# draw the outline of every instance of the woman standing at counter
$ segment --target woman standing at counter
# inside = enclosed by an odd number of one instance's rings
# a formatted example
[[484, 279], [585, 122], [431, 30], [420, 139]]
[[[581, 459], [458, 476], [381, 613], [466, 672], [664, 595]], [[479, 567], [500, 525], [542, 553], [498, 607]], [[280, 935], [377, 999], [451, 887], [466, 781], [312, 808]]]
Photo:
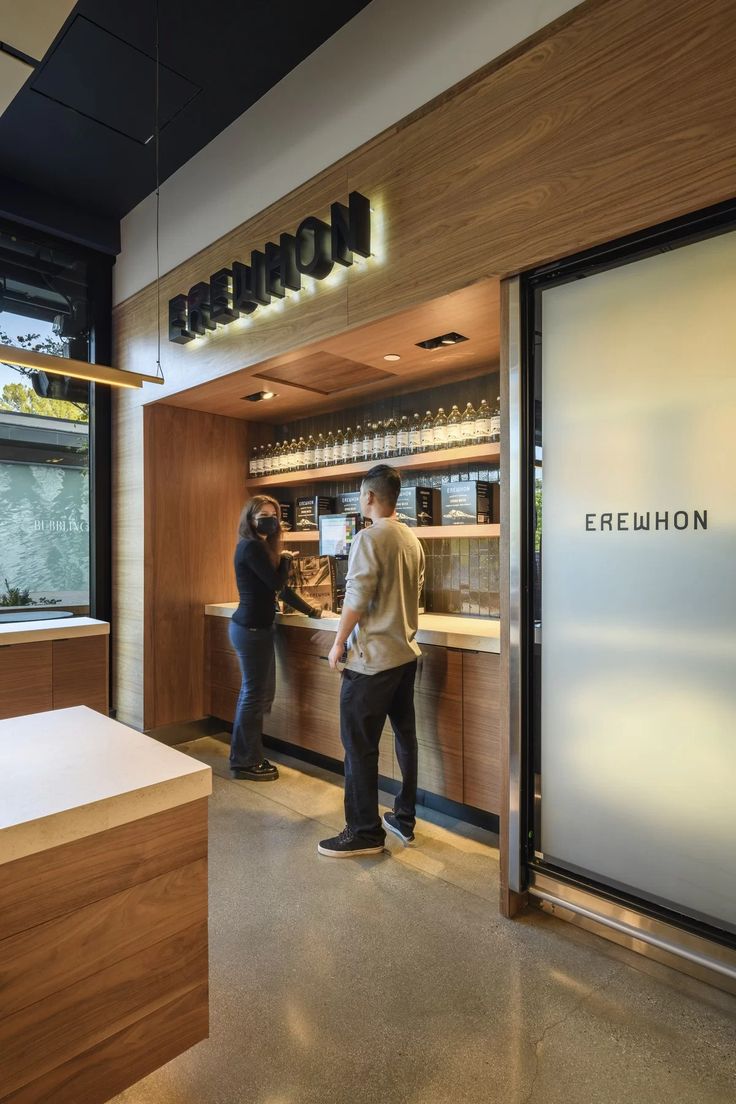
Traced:
[[270, 710], [275, 692], [274, 620], [277, 596], [281, 593], [290, 606], [311, 617], [322, 617], [322, 610], [310, 606], [291, 590], [285, 586], [293, 553], [283, 550], [279, 503], [269, 496], [256, 495], [248, 501], [241, 514], [239, 525], [239, 538], [234, 559], [239, 605], [233, 614], [229, 628], [230, 641], [238, 657], [242, 679], [231, 738], [230, 767], [235, 777], [259, 781], [272, 781], [278, 778], [278, 770], [264, 758], [262, 738], [263, 715]]

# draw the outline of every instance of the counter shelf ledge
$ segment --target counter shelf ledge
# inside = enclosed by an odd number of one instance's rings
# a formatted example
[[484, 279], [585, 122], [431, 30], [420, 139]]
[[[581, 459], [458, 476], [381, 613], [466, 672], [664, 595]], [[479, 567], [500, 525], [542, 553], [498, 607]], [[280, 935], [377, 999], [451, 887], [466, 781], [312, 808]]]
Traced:
[[109, 623], [86, 617], [74, 617], [58, 619], [39, 619], [24, 621], [0, 623], [0, 647], [9, 645], [33, 643], [38, 641], [71, 639], [77, 637], [109, 635], [110, 629]]
[[[500, 538], [500, 525], [496, 523], [482, 524], [411, 527], [416, 536], [421, 539], [490, 538]], [[285, 541], [302, 542], [316, 542], [319, 538], [319, 532], [315, 530], [297, 532], [285, 531], [283, 537]]]
[[[427, 613], [419, 615], [419, 626], [416, 639], [417, 643], [480, 652], [500, 653], [500, 622], [497, 618], [450, 614], [438, 614]], [[276, 625], [307, 629], [311, 631], [336, 632], [339, 618], [311, 618], [301, 614], [280, 614], [276, 614]], [[210, 616], [231, 617], [238, 603], [220, 603], [205, 606], [205, 615]]]
[[[462, 464], [497, 464], [500, 460], [500, 444], [479, 444], [466, 446], [385, 458], [390, 465], [401, 470], [426, 470]], [[245, 482], [251, 488], [293, 486], [339, 480], [362, 476], [375, 462], [371, 460], [356, 463], [333, 465], [311, 469], [257, 476], [249, 476]]]

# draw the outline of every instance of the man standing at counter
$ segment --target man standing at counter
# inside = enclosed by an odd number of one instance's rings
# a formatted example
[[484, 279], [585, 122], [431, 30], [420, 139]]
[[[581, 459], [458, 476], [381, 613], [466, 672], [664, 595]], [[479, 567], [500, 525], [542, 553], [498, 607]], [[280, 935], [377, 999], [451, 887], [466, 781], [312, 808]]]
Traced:
[[[424, 577], [424, 553], [412, 530], [397, 520], [396, 505], [401, 485], [399, 473], [389, 465], [377, 465], [368, 472], [361, 485], [360, 510], [373, 524], [356, 535], [350, 550], [344, 604], [329, 662], [334, 671], [346, 655], [340, 694], [341, 738], [345, 752], [345, 828], [338, 836], [320, 841], [317, 852], [330, 857], [349, 857], [383, 852], [386, 828], [407, 844], [413, 843], [417, 781], [417, 746], [414, 705], [414, 682], [420, 649], [415, 641], [418, 624], [419, 599]], [[392, 725], [403, 784], [392, 811], [380, 818], [378, 808], [378, 762], [380, 737], [387, 715]]]

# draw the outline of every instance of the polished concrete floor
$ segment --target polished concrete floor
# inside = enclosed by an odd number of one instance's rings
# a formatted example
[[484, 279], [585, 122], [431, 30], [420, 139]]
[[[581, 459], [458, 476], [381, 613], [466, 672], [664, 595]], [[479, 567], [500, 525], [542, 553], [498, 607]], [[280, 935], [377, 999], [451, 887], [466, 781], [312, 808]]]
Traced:
[[343, 826], [341, 780], [319, 770], [282, 759], [282, 778], [275, 784], [236, 782], [227, 778], [225, 745], [213, 739], [199, 739], [181, 749], [213, 765], [215, 776], [210, 818], [211, 942], [211, 1037], [114, 1099], [119, 1104], [547, 1104], [733, 1104], [736, 1099], [736, 999], [660, 968], [573, 927], [537, 913], [512, 923], [498, 916], [498, 855], [495, 837], [434, 814], [417, 824], [418, 847], [406, 850], [392, 836], [386, 855], [339, 861], [317, 857], [316, 841]]

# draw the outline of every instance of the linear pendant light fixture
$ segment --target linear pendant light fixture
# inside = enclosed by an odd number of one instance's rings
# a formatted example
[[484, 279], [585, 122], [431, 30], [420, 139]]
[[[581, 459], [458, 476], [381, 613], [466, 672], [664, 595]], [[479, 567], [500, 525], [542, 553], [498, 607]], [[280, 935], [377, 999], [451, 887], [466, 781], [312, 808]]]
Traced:
[[0, 361], [12, 366], [38, 371], [50, 374], [120, 387], [142, 387], [144, 382], [163, 383], [163, 377], [142, 374], [111, 367], [4, 345], [0, 345]]

